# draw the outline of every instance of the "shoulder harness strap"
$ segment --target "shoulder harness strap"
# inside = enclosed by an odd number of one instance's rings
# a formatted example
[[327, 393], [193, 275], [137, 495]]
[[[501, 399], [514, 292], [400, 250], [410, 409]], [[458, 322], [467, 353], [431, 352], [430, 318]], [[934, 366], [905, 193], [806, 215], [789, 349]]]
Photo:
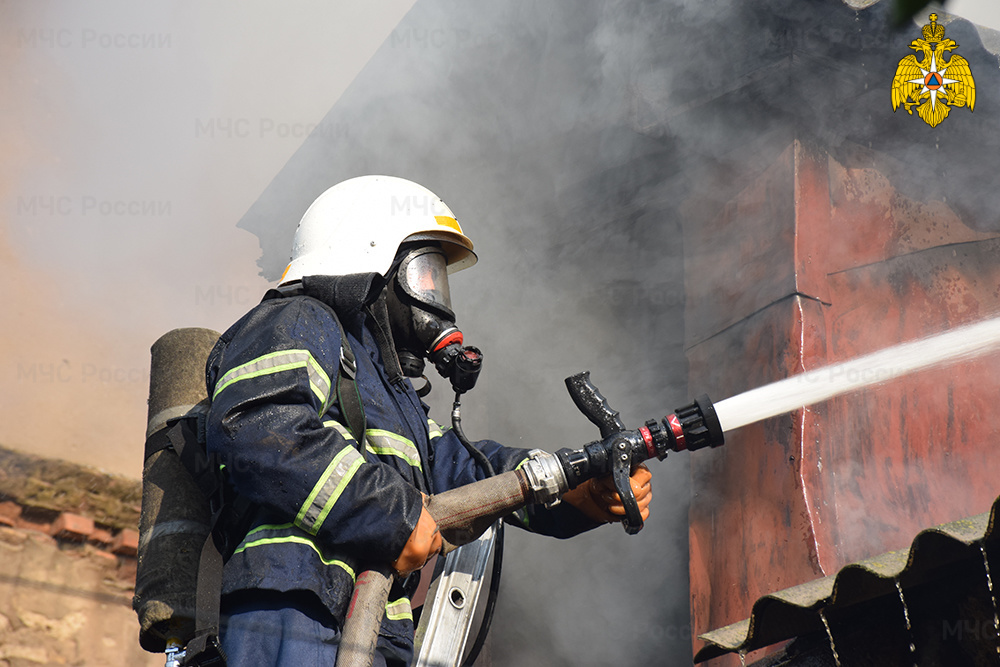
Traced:
[[[366, 430], [366, 418], [356, 379], [357, 369], [356, 357], [350, 345], [346, 331], [335, 309], [320, 299], [310, 296], [330, 313], [337, 325], [341, 342], [337, 377], [334, 384], [336, 399], [346, 426], [362, 449]], [[287, 293], [272, 289], [264, 295], [263, 300], [302, 295], [301, 290]]]
[[338, 372], [335, 384], [337, 401], [348, 429], [354, 437], [359, 446], [363, 449], [366, 429], [366, 417], [356, 379], [357, 367], [356, 358], [350, 346], [346, 332], [335, 311], [329, 308], [338, 326], [340, 332], [341, 346]]

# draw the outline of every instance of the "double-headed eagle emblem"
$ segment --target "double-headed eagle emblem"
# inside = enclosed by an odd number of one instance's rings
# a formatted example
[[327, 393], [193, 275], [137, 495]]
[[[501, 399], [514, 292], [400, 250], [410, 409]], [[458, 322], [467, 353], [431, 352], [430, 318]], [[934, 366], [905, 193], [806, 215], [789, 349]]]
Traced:
[[905, 57], [899, 62], [892, 84], [892, 106], [894, 112], [902, 104], [910, 115], [916, 106], [919, 117], [932, 127], [936, 126], [949, 116], [951, 108], [967, 106], [972, 113], [975, 102], [975, 84], [968, 61], [956, 53], [945, 61], [945, 53], [959, 46], [955, 41], [944, 37], [945, 28], [937, 23], [937, 14], [929, 14], [930, 23], [922, 28], [922, 38], [912, 41], [909, 47], [922, 54], [922, 59], [918, 61], [916, 55], [912, 54]]

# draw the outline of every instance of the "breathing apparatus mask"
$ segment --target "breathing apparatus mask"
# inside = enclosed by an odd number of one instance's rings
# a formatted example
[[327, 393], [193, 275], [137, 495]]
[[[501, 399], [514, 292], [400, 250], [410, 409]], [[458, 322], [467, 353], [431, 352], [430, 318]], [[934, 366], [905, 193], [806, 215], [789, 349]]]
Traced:
[[[450, 380], [455, 391], [460, 394], [472, 389], [477, 381], [482, 362], [482, 352], [474, 347], [463, 347], [463, 335], [455, 323], [456, 318], [451, 306], [447, 269], [447, 256], [437, 244], [428, 245], [424, 243], [402, 245], [394, 264], [395, 270], [390, 272], [386, 301], [396, 352], [404, 375], [412, 378], [423, 377], [426, 358], [432, 362], [442, 376]], [[430, 382], [417, 391], [422, 397], [430, 391]]]

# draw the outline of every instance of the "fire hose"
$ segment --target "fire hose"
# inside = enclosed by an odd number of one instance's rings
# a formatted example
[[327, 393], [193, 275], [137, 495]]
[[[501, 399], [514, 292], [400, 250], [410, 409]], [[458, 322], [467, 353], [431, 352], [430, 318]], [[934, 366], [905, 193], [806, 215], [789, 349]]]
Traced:
[[[590, 479], [610, 474], [626, 511], [623, 523], [626, 533], [635, 534], [643, 528], [643, 520], [628, 479], [634, 467], [651, 458], [664, 459], [668, 453], [720, 446], [724, 443], [724, 434], [711, 400], [705, 394], [658, 421], [653, 418], [637, 429], [627, 430], [617, 411], [613, 410], [589, 378], [589, 372], [583, 372], [566, 379], [567, 388], [575, 404], [600, 431], [602, 438], [574, 451], [564, 447], [553, 454], [535, 449], [518, 469], [428, 497], [425, 506], [439, 526], [444, 542], [443, 554], [478, 538], [496, 521], [529, 504], [557, 505], [564, 493]], [[336, 663], [338, 667], [371, 667], [393, 575], [389, 567], [366, 570], [358, 575], [344, 626]]]

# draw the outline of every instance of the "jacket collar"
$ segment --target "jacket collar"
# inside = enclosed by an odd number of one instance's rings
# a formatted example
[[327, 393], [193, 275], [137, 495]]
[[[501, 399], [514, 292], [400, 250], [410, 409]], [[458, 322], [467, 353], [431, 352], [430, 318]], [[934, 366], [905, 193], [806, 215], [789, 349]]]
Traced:
[[344, 319], [351, 320], [363, 311], [364, 307], [377, 299], [385, 283], [385, 279], [377, 273], [364, 273], [341, 276], [327, 276], [321, 275], [307, 276], [302, 279], [302, 294], [318, 299], [331, 307]]
[[307, 276], [302, 279], [301, 294], [315, 298], [329, 306], [338, 314], [345, 328], [359, 339], [363, 340], [362, 329], [366, 326], [375, 339], [391, 383], [399, 383], [403, 376], [392, 339], [384, 297], [385, 277], [375, 273], [366, 273], [341, 276]]

